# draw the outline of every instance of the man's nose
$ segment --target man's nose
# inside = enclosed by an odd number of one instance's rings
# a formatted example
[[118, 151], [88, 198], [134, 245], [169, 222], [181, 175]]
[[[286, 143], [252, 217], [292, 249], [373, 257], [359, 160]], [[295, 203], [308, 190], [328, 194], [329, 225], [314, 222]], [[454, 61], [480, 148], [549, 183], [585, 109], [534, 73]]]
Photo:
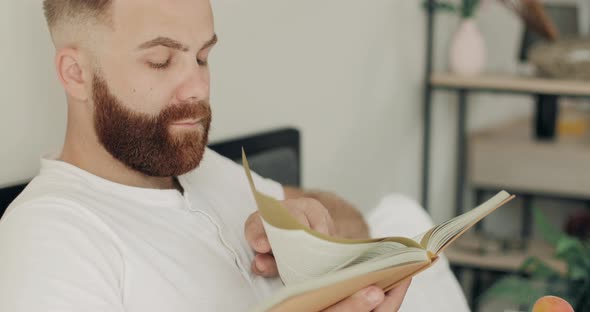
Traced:
[[192, 68], [190, 72], [183, 81], [181, 85], [177, 90], [176, 98], [181, 102], [195, 101], [200, 101], [207, 100], [209, 97], [210, 85], [208, 68], [201, 66], [197, 66]]

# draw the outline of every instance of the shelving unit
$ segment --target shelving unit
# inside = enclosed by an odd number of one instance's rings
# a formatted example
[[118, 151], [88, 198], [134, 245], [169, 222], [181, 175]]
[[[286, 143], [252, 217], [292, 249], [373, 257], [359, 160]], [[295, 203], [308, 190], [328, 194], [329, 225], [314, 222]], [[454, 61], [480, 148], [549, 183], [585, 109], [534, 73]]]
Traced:
[[422, 179], [422, 191], [421, 202], [425, 207], [429, 207], [430, 155], [430, 146], [432, 122], [432, 95], [435, 89], [456, 91], [458, 95], [459, 108], [458, 133], [458, 155], [457, 163], [458, 167], [455, 198], [457, 212], [463, 211], [463, 204], [461, 200], [463, 194], [465, 170], [464, 166], [465, 160], [464, 156], [466, 151], [465, 121], [467, 113], [467, 94], [473, 92], [497, 92], [519, 94], [530, 94], [536, 96], [539, 104], [555, 103], [558, 96], [583, 97], [590, 97], [590, 84], [585, 82], [556, 80], [531, 77], [521, 77], [504, 74], [488, 74], [475, 77], [463, 77], [448, 73], [434, 73], [433, 68], [434, 40], [434, 29], [436, 21], [435, 6], [435, 0], [427, 0], [425, 7], [427, 15], [425, 63], [423, 109], [423, 121], [424, 127], [423, 134]]
[[[463, 201], [468, 174], [476, 193], [476, 201], [481, 202], [485, 192], [504, 188], [519, 195], [523, 203], [522, 239], [529, 239], [531, 228], [530, 223], [533, 197], [544, 196], [579, 199], [590, 201], [590, 176], [582, 175], [579, 182], [568, 179], [558, 179], [552, 182], [542, 181], [543, 169], [534, 177], [523, 178], [523, 174], [544, 165], [548, 169], [544, 174], [579, 174], [573, 166], [590, 166], [590, 162], [579, 157], [590, 156], [590, 142], [553, 141], [541, 143], [535, 140], [533, 125], [544, 122], [542, 113], [536, 114], [536, 121], [528, 123], [524, 140], [510, 146], [510, 140], [495, 140], [480, 136], [478, 141], [470, 142], [466, 128], [469, 95], [473, 93], [495, 93], [527, 95], [535, 97], [537, 104], [537, 112], [546, 108], [557, 110], [557, 101], [559, 97], [590, 97], [590, 82], [548, 79], [518, 76], [507, 74], [484, 74], [473, 77], [464, 77], [449, 73], [434, 72], [432, 67], [435, 17], [434, 0], [428, 0], [426, 7], [428, 12], [427, 23], [427, 41], [423, 112], [424, 123], [423, 156], [422, 205], [429, 207], [430, 157], [430, 146], [432, 122], [432, 93], [438, 90], [456, 93], [458, 102], [457, 125], [457, 145], [455, 195], [456, 215], [460, 214], [465, 210]], [[464, 268], [473, 270], [476, 274], [487, 271], [508, 273], [516, 271], [527, 257], [536, 250], [542, 250], [542, 258], [564, 270], [563, 264], [556, 263], [552, 258], [552, 251], [536, 241], [529, 241], [524, 250], [489, 254], [480, 254], [463, 246], [474, 243], [466, 238], [459, 241], [445, 253], [455, 268]], [[483, 169], [479, 164], [494, 164], [497, 169], [510, 158], [510, 154], [519, 148], [521, 167], [510, 175], [492, 168]], [[539, 152], [547, 157], [526, 163], [528, 157]], [[489, 154], [485, 155], [470, 148], [470, 143], [477, 147], [485, 149], [487, 144]], [[502, 130], [514, 141], [520, 138], [509, 133], [513, 129], [507, 128]], [[472, 298], [472, 309], [477, 310], [477, 302]], [[564, 162], [563, 166], [556, 166], [556, 158]], [[517, 132], [522, 131], [522, 127], [517, 125]], [[478, 163], [469, 158], [480, 158]], [[503, 160], [498, 160], [499, 155], [503, 155]], [[468, 173], [468, 167], [474, 171]], [[476, 281], [474, 287], [479, 289]], [[529, 153], [527, 157], [521, 153]]]
[[[472, 77], [464, 77], [447, 73], [431, 73], [427, 82], [430, 92], [437, 89], [450, 91], [458, 93], [458, 106], [459, 104], [457, 135], [458, 144], [457, 151], [457, 176], [455, 198], [456, 214], [463, 213], [463, 192], [465, 187], [466, 165], [468, 160], [466, 155], [468, 146], [466, 129], [468, 94], [476, 92], [507, 93], [529, 95], [539, 97], [557, 97], [561, 96], [576, 97], [590, 97], [590, 83], [584, 82], [546, 79], [530, 77], [521, 77], [497, 74], [493, 75], [484, 75]], [[428, 164], [426, 164], [424, 170], [424, 180], [429, 181]], [[429, 100], [425, 105], [425, 111], [431, 111], [432, 105]], [[425, 149], [424, 159], [429, 159], [429, 147]], [[430, 145], [429, 136], [425, 136], [425, 145]], [[431, 125], [429, 124], [424, 126], [424, 131], [430, 131]], [[429, 119], [424, 123], [431, 123]]]
[[[563, 140], [537, 141], [533, 133], [534, 123], [529, 120], [523, 124], [507, 127], [474, 137], [473, 148], [470, 148], [466, 125], [467, 121], [468, 95], [475, 92], [484, 92], [531, 95], [537, 97], [537, 106], [548, 98], [555, 102], [559, 96], [578, 97], [590, 97], [590, 84], [576, 81], [555, 80], [504, 75], [485, 75], [474, 77], [464, 77], [443, 73], [432, 73], [428, 81], [430, 93], [436, 90], [444, 90], [457, 93], [459, 106], [457, 132], [457, 173], [455, 189], [455, 199], [456, 215], [463, 213], [463, 200], [468, 172], [468, 164], [472, 165], [471, 180], [477, 203], [482, 203], [486, 191], [505, 189], [516, 194], [522, 199], [524, 211], [522, 221], [521, 239], [526, 240], [531, 237], [532, 198], [540, 196], [590, 200], [590, 178], [579, 169], [590, 165], [590, 140], [572, 141]], [[516, 264], [526, 259], [528, 249], [520, 252], [484, 256], [459, 249], [451, 249], [448, 257], [456, 272], [466, 269], [474, 271], [474, 279], [471, 289], [471, 307], [475, 312], [478, 306], [477, 295], [481, 289], [482, 273], [487, 272], [514, 272], [519, 268]], [[428, 184], [428, 171], [426, 167], [423, 183]], [[576, 182], [566, 178], [577, 175], [581, 177]], [[547, 261], [553, 261], [550, 252], [543, 257]], [[425, 147], [425, 159], [429, 159], [429, 148]], [[427, 102], [425, 109], [430, 111], [432, 103]], [[514, 170], [506, 169], [506, 164], [514, 165]], [[534, 242], [530, 242], [526, 245], [539, 246]], [[429, 131], [431, 127], [428, 123], [424, 128]], [[425, 145], [431, 144], [427, 140], [425, 135]], [[563, 175], [555, 179], [555, 175]]]

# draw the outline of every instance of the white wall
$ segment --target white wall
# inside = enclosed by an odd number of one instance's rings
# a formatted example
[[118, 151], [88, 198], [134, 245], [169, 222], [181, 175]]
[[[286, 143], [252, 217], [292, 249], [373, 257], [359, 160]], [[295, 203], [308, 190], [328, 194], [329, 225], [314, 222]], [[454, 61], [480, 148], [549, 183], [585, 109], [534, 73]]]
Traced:
[[41, 0], [26, 0], [24, 1], [0, 1], [0, 36], [2, 40], [0, 52], [0, 185], [5, 185], [24, 180], [36, 174], [40, 156], [46, 152], [61, 145], [65, 128], [65, 97], [55, 77], [53, 66], [53, 51], [40, 7]]
[[[383, 194], [396, 191], [419, 198], [422, 126], [421, 118], [425, 20], [419, 1], [377, 0], [366, 1], [318, 0], [213, 0], [220, 43], [212, 55], [214, 121], [211, 139], [216, 140], [282, 126], [295, 126], [303, 131], [304, 182], [306, 186], [336, 191], [364, 209], [373, 206]], [[53, 52], [41, 13], [40, 0], [0, 1], [0, 37], [4, 39], [0, 51], [0, 139], [0, 186], [27, 179], [37, 172], [39, 155], [61, 147], [65, 126], [65, 106], [63, 93], [56, 80], [52, 66]], [[455, 170], [454, 162], [456, 99], [451, 93], [436, 92], [434, 103], [433, 171], [430, 206], [437, 221], [453, 214], [452, 190]], [[511, 14], [493, 4], [481, 13], [478, 19], [489, 46], [489, 71], [514, 69], [519, 26]], [[530, 99], [510, 98], [501, 103], [491, 96], [475, 96], [470, 111], [470, 129], [486, 126], [513, 115], [530, 113]], [[445, 69], [449, 38], [458, 23], [455, 17], [441, 15], [437, 23], [436, 69]]]
[[303, 131], [304, 182], [306, 186], [334, 190], [363, 207], [373, 206], [381, 195], [397, 190], [414, 197], [418, 197], [419, 177], [418, 170], [421, 129], [420, 121], [423, 60], [423, 15], [417, 3], [409, 1], [374, 0], [370, 1], [312, 0], [284, 1], [271, 0], [237, 1], [220, 0], [214, 2], [217, 30], [221, 39], [213, 58], [213, 100], [215, 119], [214, 139], [284, 125], [294, 125]]

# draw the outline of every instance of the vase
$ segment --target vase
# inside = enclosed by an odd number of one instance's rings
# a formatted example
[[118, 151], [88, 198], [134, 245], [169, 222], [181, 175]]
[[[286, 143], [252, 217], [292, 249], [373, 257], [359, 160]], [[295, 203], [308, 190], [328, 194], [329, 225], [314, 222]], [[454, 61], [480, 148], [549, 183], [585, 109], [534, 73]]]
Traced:
[[486, 53], [485, 42], [481, 33], [474, 19], [472, 18], [465, 18], [460, 24], [453, 37], [450, 49], [450, 68], [453, 73], [465, 76], [473, 76], [482, 72], [486, 63]]

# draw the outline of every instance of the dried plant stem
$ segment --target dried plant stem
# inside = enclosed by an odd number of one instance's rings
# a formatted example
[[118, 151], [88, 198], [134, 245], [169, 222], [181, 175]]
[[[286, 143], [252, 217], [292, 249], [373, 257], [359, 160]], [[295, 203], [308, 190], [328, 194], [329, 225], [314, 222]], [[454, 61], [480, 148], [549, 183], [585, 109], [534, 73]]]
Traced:
[[556, 40], [559, 36], [559, 33], [554, 24], [546, 13], [543, 6], [539, 0], [500, 0], [506, 7], [522, 18], [523, 22], [535, 32], [541, 35], [545, 38], [552, 41]]

